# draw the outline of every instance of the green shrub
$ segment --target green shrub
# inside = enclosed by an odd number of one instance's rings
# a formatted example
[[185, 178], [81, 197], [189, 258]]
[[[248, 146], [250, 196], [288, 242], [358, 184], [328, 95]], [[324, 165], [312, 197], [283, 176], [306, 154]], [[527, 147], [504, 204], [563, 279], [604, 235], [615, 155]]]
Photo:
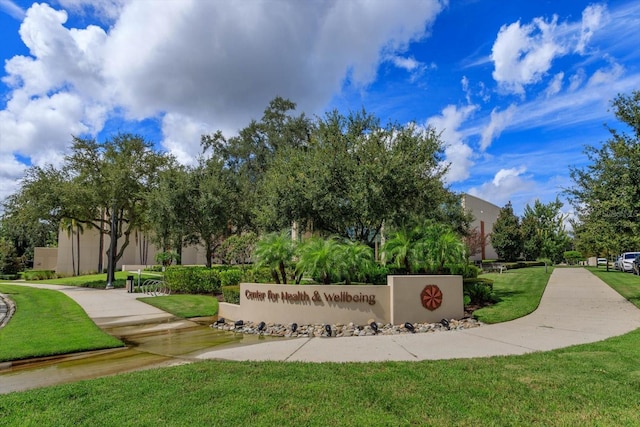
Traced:
[[155, 272], [162, 272], [163, 268], [163, 266], [161, 265], [153, 265], [155, 266], [150, 266], [145, 268], [144, 271]]
[[0, 274], [0, 280], [16, 280], [20, 278], [20, 275], [18, 274]]
[[375, 263], [369, 267], [365, 274], [367, 282], [377, 285], [387, 285], [387, 277], [390, 273], [389, 267], [385, 265]]
[[271, 268], [267, 267], [255, 267], [244, 271], [241, 282], [246, 283], [273, 283], [274, 281]]
[[222, 287], [222, 293], [224, 301], [225, 302], [233, 304], [240, 304], [240, 286], [238, 285], [236, 286], [226, 286]]
[[503, 266], [507, 268], [507, 270], [510, 270], [524, 268], [541, 266], [545, 266], [545, 263], [540, 261], [517, 261], [519, 262], [503, 263]]
[[461, 275], [465, 278], [477, 278], [479, 274], [482, 270], [474, 265], [472, 264], [465, 263], [463, 264], [455, 264], [447, 265], [450, 274], [455, 275]]
[[33, 280], [44, 280], [53, 279], [57, 278], [55, 271], [51, 270], [30, 270], [22, 272], [23, 279], [28, 281]]
[[222, 287], [229, 286], [234, 286], [239, 285], [243, 277], [243, 272], [239, 269], [234, 268], [219, 272], [221, 284]]
[[469, 278], [463, 280], [463, 292], [465, 305], [472, 304], [483, 305], [495, 303], [497, 299], [493, 291], [493, 281], [485, 278]]
[[173, 293], [196, 294], [215, 294], [220, 292], [221, 285], [220, 274], [220, 269], [215, 268], [197, 267], [188, 267], [177, 266], [173, 267], [169, 267], [165, 270], [164, 279]]

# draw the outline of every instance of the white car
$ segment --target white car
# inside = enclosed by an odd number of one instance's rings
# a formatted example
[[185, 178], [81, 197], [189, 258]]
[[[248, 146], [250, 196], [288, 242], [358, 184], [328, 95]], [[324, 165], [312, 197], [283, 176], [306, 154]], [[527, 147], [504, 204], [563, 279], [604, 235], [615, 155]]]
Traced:
[[614, 269], [617, 270], [621, 270], [621, 265], [622, 257], [620, 256], [618, 256], [615, 261], [614, 264]]
[[640, 252], [626, 252], [621, 255], [620, 268], [620, 270], [624, 272], [632, 272], [633, 270], [633, 262], [636, 257], [636, 256], [640, 255]]

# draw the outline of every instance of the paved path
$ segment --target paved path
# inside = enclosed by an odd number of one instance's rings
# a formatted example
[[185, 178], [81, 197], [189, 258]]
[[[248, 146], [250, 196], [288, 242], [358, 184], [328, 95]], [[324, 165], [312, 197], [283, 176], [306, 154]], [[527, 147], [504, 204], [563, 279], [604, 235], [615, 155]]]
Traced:
[[70, 286], [53, 285], [33, 283], [11, 282], [13, 284], [60, 291], [74, 300], [82, 307], [90, 318], [100, 327], [111, 327], [167, 321], [175, 318], [174, 316], [136, 299], [146, 295], [138, 293], [127, 293], [125, 289], [95, 289]]
[[580, 268], [555, 268], [538, 308], [534, 313], [516, 320], [494, 325], [485, 325], [478, 328], [447, 332], [406, 335], [341, 338], [304, 338], [270, 342], [250, 346], [209, 351], [200, 355], [202, 359], [260, 360], [323, 362], [378, 361], [386, 360], [409, 361], [513, 355], [556, 349], [572, 345], [599, 341], [609, 337], [623, 334], [640, 327], [640, 310], [587, 270]]
[[[273, 340], [260, 344], [200, 352], [198, 359], [299, 361], [318, 362], [360, 362], [389, 360], [404, 361], [482, 357], [501, 355], [511, 355], [550, 350], [577, 344], [588, 343], [623, 334], [640, 327], [640, 311], [590, 272], [581, 268], [555, 268], [538, 308], [534, 313], [513, 321], [471, 329], [448, 332], [344, 338], [304, 338]], [[98, 325], [104, 327], [168, 320], [173, 316], [135, 300], [141, 294], [128, 294], [124, 289], [100, 290], [49, 285], [29, 285], [59, 290], [78, 302]]]

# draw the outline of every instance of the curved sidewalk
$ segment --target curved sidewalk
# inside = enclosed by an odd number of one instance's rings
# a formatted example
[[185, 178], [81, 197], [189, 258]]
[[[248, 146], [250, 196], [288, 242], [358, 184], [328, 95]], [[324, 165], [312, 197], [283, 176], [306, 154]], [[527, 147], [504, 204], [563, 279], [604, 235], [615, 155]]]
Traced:
[[640, 327], [640, 310], [587, 270], [582, 268], [556, 268], [552, 274], [537, 310], [528, 316], [508, 322], [476, 328], [449, 332], [344, 338], [304, 338], [274, 341], [248, 346], [208, 351], [196, 356], [201, 359], [219, 359], [245, 361], [363, 362], [374, 361], [410, 361], [514, 355], [556, 349], [573, 345], [594, 342], [629, 332]]
[[[471, 329], [446, 332], [360, 337], [273, 339], [259, 344], [208, 350], [194, 356], [198, 359], [217, 359], [247, 361], [292, 361], [325, 362], [409, 361], [514, 355], [560, 348], [578, 344], [594, 342], [629, 332], [640, 327], [640, 310], [584, 268], [556, 268], [551, 276], [538, 309], [530, 315], [508, 322]], [[39, 284], [23, 284], [29, 286], [59, 290], [75, 300], [100, 327], [109, 327], [156, 322], [168, 322], [175, 318], [169, 314], [137, 300], [140, 295], [127, 293], [124, 289], [106, 290]], [[179, 327], [180, 322], [171, 322], [171, 327]]]

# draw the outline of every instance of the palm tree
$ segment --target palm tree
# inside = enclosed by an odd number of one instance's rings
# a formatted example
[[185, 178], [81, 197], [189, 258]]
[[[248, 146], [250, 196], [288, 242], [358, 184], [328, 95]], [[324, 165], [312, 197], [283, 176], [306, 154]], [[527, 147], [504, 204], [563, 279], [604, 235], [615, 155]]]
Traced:
[[286, 265], [291, 263], [295, 250], [295, 244], [287, 231], [277, 233], [271, 233], [264, 236], [256, 243], [255, 253], [256, 267], [267, 267], [271, 268], [273, 278], [277, 284], [287, 284], [286, 273]]
[[391, 238], [387, 239], [382, 249], [386, 259], [393, 260], [398, 267], [404, 267], [409, 274], [419, 269], [422, 257], [421, 239], [422, 237], [418, 228], [410, 229], [406, 227], [402, 227], [393, 234]]
[[311, 237], [301, 245], [298, 252], [299, 258], [296, 268], [299, 274], [306, 273], [317, 279], [324, 284], [330, 284], [333, 278], [338, 277], [346, 269], [346, 265], [340, 254], [340, 244], [336, 237], [325, 239], [318, 237]]
[[344, 266], [343, 276], [347, 285], [351, 284], [351, 280], [359, 280], [363, 279], [374, 264], [374, 254], [372, 248], [364, 244], [350, 240], [346, 240], [340, 244], [338, 257], [342, 260], [343, 268]]
[[429, 270], [433, 271], [439, 274], [443, 273], [445, 264], [462, 264], [466, 263], [466, 252], [463, 240], [448, 226], [441, 224], [427, 224], [423, 226], [423, 236], [422, 243], [426, 258], [425, 260]]
[[[67, 232], [67, 235], [70, 239], [71, 243], [72, 265], [72, 271], [74, 276], [80, 276], [80, 236], [84, 231], [82, 224], [75, 219], [71, 218], [64, 218], [61, 223], [61, 228]], [[77, 270], [76, 267], [76, 252], [77, 254]]]

